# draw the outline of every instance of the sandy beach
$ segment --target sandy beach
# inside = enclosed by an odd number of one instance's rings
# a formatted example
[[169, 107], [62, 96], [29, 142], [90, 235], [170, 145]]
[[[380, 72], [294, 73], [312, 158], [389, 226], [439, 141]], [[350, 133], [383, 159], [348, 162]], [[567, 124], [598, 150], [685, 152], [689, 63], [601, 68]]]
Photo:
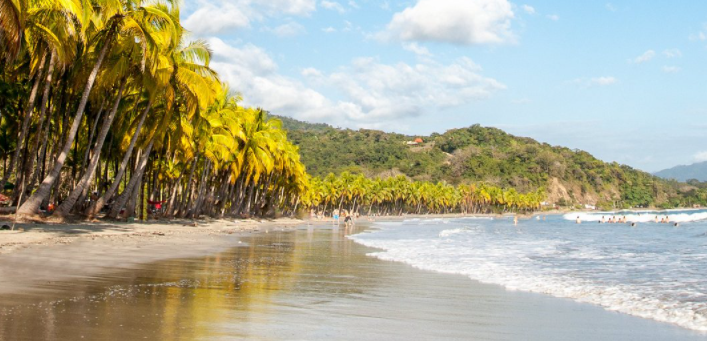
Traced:
[[158, 221], [146, 223], [131, 223], [83, 222], [71, 224], [16, 224], [16, 231], [0, 231], [0, 294], [17, 293], [46, 290], [43, 284], [91, 275], [107, 269], [126, 268], [136, 265], [165, 259], [204, 256], [233, 247], [244, 234], [290, 229], [303, 222], [295, 219], [278, 219], [269, 221], [246, 220]]
[[199, 227], [196, 234], [193, 227], [152, 225], [135, 227], [133, 232], [96, 231], [91, 233], [108, 233], [106, 237], [83, 237], [68, 244], [34, 245], [0, 255], [0, 286], [0, 340], [133, 340], [137, 339], [222, 340], [524, 340], [705, 340], [706, 335], [665, 324], [607, 311], [595, 306], [534, 294], [508, 291], [498, 286], [481, 284], [465, 277], [418, 270], [403, 264], [378, 260], [367, 255], [372, 249], [361, 246], [346, 238], [347, 233], [356, 233], [368, 227], [360, 226], [349, 232], [326, 223], [298, 225], [284, 221], [242, 226], [225, 226], [223, 221]]

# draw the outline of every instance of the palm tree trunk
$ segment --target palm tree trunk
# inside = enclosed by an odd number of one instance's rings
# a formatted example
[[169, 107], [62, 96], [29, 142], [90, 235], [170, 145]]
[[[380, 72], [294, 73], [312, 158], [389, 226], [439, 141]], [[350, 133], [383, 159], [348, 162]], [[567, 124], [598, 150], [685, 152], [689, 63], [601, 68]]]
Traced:
[[[30, 156], [25, 169], [25, 178], [30, 180], [22, 183], [27, 188], [33, 188], [40, 166], [37, 162], [37, 168], [33, 173], [32, 171], [34, 167], [35, 159], [38, 159], [41, 154], [37, 155], [40, 143], [43, 141], [43, 136], [46, 136], [46, 133], [42, 134], [42, 130], [47, 130], [49, 126], [49, 122], [46, 118], [52, 79], [54, 71], [56, 58], [56, 51], [52, 49], [49, 65], [47, 72], [43, 94], [41, 103], [39, 120], [36, 135], [29, 154]], [[48, 127], [44, 129], [44, 122], [47, 121], [46, 126]]]
[[[9, 171], [6, 171], [5, 175], [0, 183], [0, 188], [4, 188], [4, 187], [12, 173], [16, 173], [19, 180], [20, 169], [16, 169], [18, 165], [21, 151], [25, 149], [22, 147], [28, 131], [31, 118], [35, 105], [36, 97], [42, 77], [47, 52], [44, 52], [35, 79], [33, 86], [30, 93], [30, 96], [25, 108], [23, 122], [21, 127], [20, 134], [16, 142], [16, 148], [11, 159]], [[20, 186], [16, 183], [15, 190], [20, 190]]]
[[85, 107], [101, 66], [110, 46], [116, 27], [115, 22], [110, 29], [99, 55], [86, 84], [81, 100], [77, 109], [69, 135], [60, 154], [52, 170], [43, 181], [35, 193], [21, 206], [17, 210], [17, 215], [33, 215], [38, 213], [41, 202], [50, 195], [50, 190], [60, 173], [74, 140], [83, 116]]
[[197, 155], [192, 162], [192, 165], [185, 190], [183, 193], [179, 209], [179, 215], [183, 217], [186, 216], [189, 203], [191, 195], [192, 187], [193, 180], [196, 168], [200, 155]]
[[152, 148], [154, 143], [154, 135], [153, 137], [143, 153], [143, 154], [138, 163], [138, 166], [134, 174], [131, 178], [123, 192], [116, 200], [107, 216], [109, 218], [115, 219], [118, 215], [125, 204], [130, 197], [136, 186], [138, 181], [141, 181], [142, 176], [145, 170], [149, 157]]
[[198, 220], [199, 215], [199, 211], [201, 204], [204, 200], [205, 188], [207, 180], [207, 176], [211, 166], [211, 162], [207, 158], [206, 164], [202, 172], [201, 179], [199, 183], [199, 186], [197, 190], [197, 196], [193, 206], [189, 211], [189, 218], [197, 218]]
[[105, 102], [105, 98], [101, 104], [100, 108], [90, 131], [85, 152], [84, 151], [84, 156], [81, 165], [81, 169], [82, 171], [86, 169], [86, 164], [88, 160], [91, 150], [91, 144], [93, 140], [97, 127], [99, 121], [100, 121], [104, 108]]
[[[126, 83], [125, 77], [121, 82], [120, 87], [116, 96], [115, 102], [108, 116], [104, 120], [102, 124], [101, 129], [98, 135], [94, 151], [87, 169], [69, 196], [62, 203], [57, 209], [55, 213], [59, 216], [65, 216], [69, 214], [80, 197], [84, 196], [86, 191], [93, 180], [98, 162], [100, 159], [101, 151], [106, 137], [118, 110]], [[89, 148], [87, 147], [87, 153]]]
[[151, 97], [144, 111], [140, 116], [138, 124], [132, 137], [129, 145], [124, 155], [119, 168], [111, 185], [107, 191], [96, 201], [91, 204], [85, 213], [89, 218], [93, 218], [113, 196], [117, 190], [121, 180], [124, 175], [138, 137], [145, 120], [145, 119], [153, 104], [153, 98]]

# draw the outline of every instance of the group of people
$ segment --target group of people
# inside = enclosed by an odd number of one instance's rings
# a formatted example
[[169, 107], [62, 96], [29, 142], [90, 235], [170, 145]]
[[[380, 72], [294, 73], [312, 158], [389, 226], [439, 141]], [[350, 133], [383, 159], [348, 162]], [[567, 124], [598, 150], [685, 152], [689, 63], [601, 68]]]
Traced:
[[[332, 219], [337, 225], [341, 225], [341, 219], [343, 218], [344, 225], [348, 228], [354, 225], [354, 218], [359, 218], [359, 212], [353, 213], [347, 210], [343, 210], [335, 209], [332, 213]], [[324, 219], [325, 215], [324, 211], [320, 212], [316, 212], [313, 208], [310, 212], [310, 217], [313, 221], [315, 219], [320, 220]]]
[[627, 219], [626, 216], [621, 217], [617, 218], [614, 216], [610, 217], [607, 221], [603, 215], [599, 223], [627, 223]]
[[[607, 220], [603, 215], [599, 221], [600, 224], [607, 223], [613, 224], [616, 223], [628, 223], [627, 217], [625, 216], [617, 218], [616, 216], [612, 216]], [[667, 224], [671, 223], [671, 222], [668, 216], [659, 219], [659, 216], [655, 216], [655, 223]], [[580, 216], [577, 216], [576, 221], [577, 224], [581, 224]], [[637, 222], [631, 222], [631, 226], [636, 226]], [[673, 226], [679, 226], [679, 223], [675, 222]]]

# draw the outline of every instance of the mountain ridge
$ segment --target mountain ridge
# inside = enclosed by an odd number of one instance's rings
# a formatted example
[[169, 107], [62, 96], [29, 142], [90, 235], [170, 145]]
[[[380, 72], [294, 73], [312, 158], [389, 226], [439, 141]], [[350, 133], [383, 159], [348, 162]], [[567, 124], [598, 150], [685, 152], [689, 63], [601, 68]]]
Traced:
[[674, 179], [681, 182], [686, 182], [693, 179], [703, 182], [707, 181], [707, 161], [703, 161], [705, 162], [700, 162], [689, 165], [680, 165], [670, 168], [659, 171], [653, 174], [665, 179]]
[[[599, 160], [586, 151], [541, 143], [531, 138], [514, 136], [496, 128], [477, 125], [449, 130], [443, 133], [433, 133], [428, 136], [399, 134], [367, 129], [356, 130], [335, 128], [327, 124], [313, 124], [279, 116], [290, 140], [299, 147], [302, 160], [310, 174], [317, 176], [346, 172], [363, 174], [369, 177], [387, 177], [401, 174], [413, 180], [438, 182], [443, 181], [453, 184], [470, 183], [486, 183], [498, 186], [516, 188], [520, 193], [544, 189], [549, 203], [565, 206], [577, 206], [590, 205], [605, 208], [655, 207], [675, 207], [685, 203], [684, 184], [664, 180], [646, 172], [613, 162], [609, 163]], [[414, 143], [419, 137], [423, 143]]]

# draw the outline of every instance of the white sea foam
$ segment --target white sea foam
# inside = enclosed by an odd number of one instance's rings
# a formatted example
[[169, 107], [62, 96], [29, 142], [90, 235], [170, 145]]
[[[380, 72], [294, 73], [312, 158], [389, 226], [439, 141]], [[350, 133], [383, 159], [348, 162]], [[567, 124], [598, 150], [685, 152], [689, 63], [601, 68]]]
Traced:
[[669, 221], [674, 223], [676, 222], [680, 223], [693, 222], [707, 220], [707, 211], [701, 210], [668, 210], [664, 211], [646, 211], [638, 212], [634, 211], [580, 212], [571, 212], [564, 215], [563, 219], [574, 221], [578, 218], [583, 222], [598, 222], [602, 220], [608, 221], [612, 217], [616, 219], [626, 217], [626, 222], [647, 223], [655, 223], [656, 219], [660, 222], [661, 219], [668, 217]]
[[350, 237], [358, 243], [383, 250], [370, 255], [385, 260], [405, 262], [417, 268], [447, 273], [461, 274], [482, 282], [501, 285], [509, 289], [541, 293], [599, 305], [607, 309], [674, 324], [690, 329], [707, 332], [707, 246], [702, 243], [705, 239], [696, 237], [707, 229], [707, 223], [684, 229], [661, 229], [656, 223], [645, 229], [618, 228], [610, 229], [598, 224], [587, 226], [587, 230], [567, 229], [572, 223], [556, 218], [548, 223], [531, 221], [514, 228], [508, 221], [466, 222], [462, 219], [449, 221], [451, 226], [441, 226], [436, 222], [421, 221], [413, 228], [407, 225], [388, 227]]

